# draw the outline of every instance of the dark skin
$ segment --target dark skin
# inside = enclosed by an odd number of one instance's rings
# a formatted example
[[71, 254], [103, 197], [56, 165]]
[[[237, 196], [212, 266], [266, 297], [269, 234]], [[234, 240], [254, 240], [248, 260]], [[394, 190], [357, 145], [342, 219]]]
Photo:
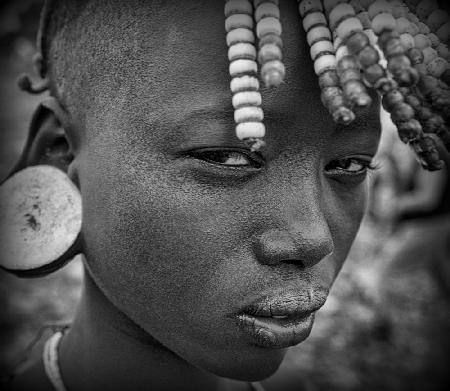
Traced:
[[[320, 103], [319, 91], [294, 0], [280, 3], [283, 19], [284, 59], [287, 69], [286, 83], [272, 91], [262, 90], [267, 130], [267, 148], [259, 154], [252, 153], [234, 135], [222, 2], [197, 1], [195, 6], [167, 1], [156, 19], [145, 4], [116, 5], [91, 17], [105, 22], [97, 34], [111, 38], [90, 67], [93, 77], [82, 82], [85, 99], [78, 102], [79, 111], [72, 111], [77, 98], [60, 89], [71, 112], [68, 120], [48, 111], [35, 140], [36, 147], [29, 157], [30, 164], [44, 161], [64, 168], [79, 187], [83, 198], [82, 242], [87, 271], [83, 296], [73, 325], [62, 341], [60, 355], [61, 374], [69, 391], [99, 389], [223, 390], [228, 378], [238, 380], [237, 389], [248, 389], [246, 382], [268, 378], [278, 370], [287, 349], [268, 349], [256, 345], [237, 328], [233, 316], [242, 304], [259, 295], [289, 289], [298, 291], [306, 301], [325, 299], [343, 263], [360, 224], [366, 201], [366, 167], [377, 150], [380, 129], [377, 103], [362, 112], [351, 126], [338, 128]], [[40, 363], [32, 369], [34, 386], [51, 389]], [[62, 129], [67, 148], [51, 147]], [[39, 152], [44, 139], [53, 154]], [[123, 18], [133, 21], [132, 28], [123, 29]], [[152, 17], [165, 24], [148, 27]], [[159, 43], [149, 51], [149, 43]]]

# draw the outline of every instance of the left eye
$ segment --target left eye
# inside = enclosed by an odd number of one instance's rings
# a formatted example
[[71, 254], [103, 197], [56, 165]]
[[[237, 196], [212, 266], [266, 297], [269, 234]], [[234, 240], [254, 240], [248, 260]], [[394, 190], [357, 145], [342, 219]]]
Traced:
[[346, 158], [334, 160], [329, 163], [325, 166], [326, 171], [329, 171], [337, 173], [358, 174], [365, 173], [366, 171], [374, 169], [374, 168], [369, 160], [365, 160], [360, 158]]

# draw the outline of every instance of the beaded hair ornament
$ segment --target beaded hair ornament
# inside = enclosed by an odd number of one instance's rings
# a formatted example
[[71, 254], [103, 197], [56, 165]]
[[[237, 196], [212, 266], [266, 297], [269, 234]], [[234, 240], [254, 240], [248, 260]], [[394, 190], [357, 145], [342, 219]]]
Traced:
[[[320, 88], [322, 102], [336, 123], [349, 124], [355, 119], [355, 108], [370, 106], [372, 99], [367, 91], [376, 90], [381, 97], [383, 106], [396, 126], [401, 140], [412, 148], [422, 166], [430, 171], [440, 169], [443, 165], [434, 137], [438, 137], [449, 151], [450, 147], [450, 131], [447, 124], [450, 118], [450, 19], [448, 13], [440, 8], [436, 0], [298, 0], [298, 7]], [[282, 24], [280, 20], [279, 0], [224, 0], [225, 25], [231, 83], [232, 101], [236, 126], [236, 136], [255, 151], [264, 146], [265, 127], [260, 88], [260, 80], [268, 87], [276, 87], [284, 82], [285, 68], [282, 59]], [[28, 92], [39, 93], [50, 87], [45, 75], [44, 49], [46, 29], [54, 0], [47, 0], [44, 8], [38, 44], [39, 52], [34, 61], [43, 80], [33, 84], [27, 76], [20, 78], [19, 85]]]
[[[354, 109], [371, 105], [370, 89], [377, 91], [382, 97], [382, 104], [396, 126], [401, 140], [411, 146], [423, 167], [429, 170], [441, 169], [443, 165], [433, 134], [450, 150], [450, 132], [447, 124], [450, 118], [450, 52], [448, 46], [450, 39], [450, 21], [448, 13], [438, 7], [437, 0], [350, 0], [301, 0], [298, 6], [321, 92], [321, 99], [336, 123], [349, 124], [355, 119]], [[265, 132], [257, 72], [260, 64], [260, 78], [267, 87], [275, 87], [282, 83], [285, 75], [285, 68], [282, 61], [282, 30], [278, 0], [227, 0], [225, 4], [225, 26], [229, 50], [232, 102], [235, 110], [236, 134], [238, 138], [247, 142], [253, 151], [262, 147]], [[255, 46], [255, 30], [258, 41], [258, 51]]]

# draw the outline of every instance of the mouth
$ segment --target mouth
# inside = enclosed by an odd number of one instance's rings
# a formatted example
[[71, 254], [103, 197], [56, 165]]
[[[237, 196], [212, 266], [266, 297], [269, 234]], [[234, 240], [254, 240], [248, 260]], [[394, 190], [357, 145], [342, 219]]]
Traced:
[[293, 292], [284, 292], [273, 292], [254, 301], [249, 305], [243, 307], [236, 317], [238, 326], [252, 341], [256, 345], [264, 348], [281, 349], [293, 346], [305, 340], [310, 334], [313, 324], [315, 313], [325, 302], [327, 295], [322, 293], [317, 295], [297, 291]]

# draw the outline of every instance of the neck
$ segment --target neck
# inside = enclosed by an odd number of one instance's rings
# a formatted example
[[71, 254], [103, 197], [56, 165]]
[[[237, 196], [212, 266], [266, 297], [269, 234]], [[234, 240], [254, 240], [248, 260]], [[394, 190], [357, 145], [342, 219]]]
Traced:
[[195, 367], [164, 347], [111, 304], [86, 272], [82, 296], [74, 322], [60, 344], [59, 353], [59, 360], [63, 381], [69, 391], [106, 389], [113, 390], [131, 389], [136, 390], [146, 389], [159, 390], [226, 390], [229, 386], [227, 381]]

